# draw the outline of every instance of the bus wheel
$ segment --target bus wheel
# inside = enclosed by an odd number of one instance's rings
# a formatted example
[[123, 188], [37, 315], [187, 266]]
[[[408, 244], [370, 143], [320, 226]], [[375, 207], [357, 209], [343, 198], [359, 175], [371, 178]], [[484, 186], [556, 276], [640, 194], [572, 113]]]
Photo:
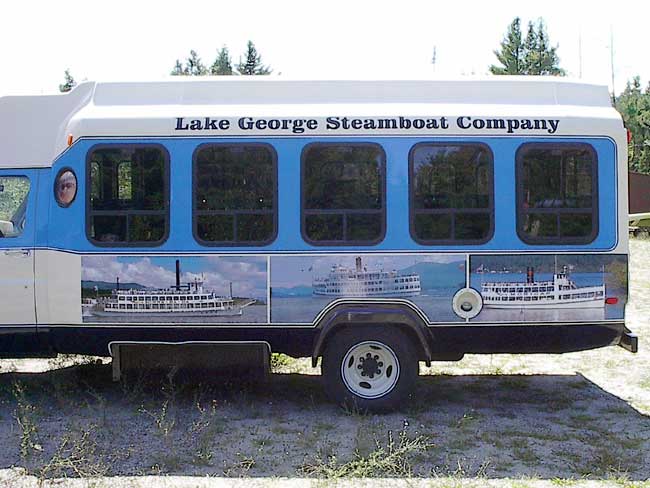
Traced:
[[410, 338], [396, 327], [365, 327], [353, 325], [340, 330], [330, 339], [323, 354], [323, 376], [327, 392], [335, 400], [347, 406], [352, 406], [364, 411], [382, 411], [394, 409], [411, 395], [418, 375], [418, 355]]

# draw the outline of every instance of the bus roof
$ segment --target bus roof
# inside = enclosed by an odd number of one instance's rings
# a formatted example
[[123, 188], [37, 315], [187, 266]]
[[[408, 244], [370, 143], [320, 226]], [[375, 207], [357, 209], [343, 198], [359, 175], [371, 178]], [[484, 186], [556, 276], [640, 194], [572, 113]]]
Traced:
[[[558, 77], [524, 77], [510, 76], [445, 80], [291, 80], [280, 77], [237, 77], [174, 78], [162, 81], [142, 82], [84, 82], [67, 94], [43, 96], [10, 96], [0, 98], [0, 168], [23, 166], [48, 167], [66, 148], [69, 135], [76, 141], [81, 138], [221, 136], [329, 136], [416, 135], [457, 137], [461, 135], [503, 136], [544, 135], [625, 137], [621, 117], [612, 107], [607, 87]], [[303, 120], [298, 131], [295, 120]]]

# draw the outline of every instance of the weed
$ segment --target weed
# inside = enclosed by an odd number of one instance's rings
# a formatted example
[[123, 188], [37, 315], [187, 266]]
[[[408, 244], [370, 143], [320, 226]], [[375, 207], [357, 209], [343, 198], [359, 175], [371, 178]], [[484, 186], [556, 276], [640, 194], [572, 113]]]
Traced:
[[224, 469], [223, 472], [225, 476], [232, 477], [237, 476], [242, 477], [246, 476], [251, 469], [256, 465], [256, 461], [252, 458], [244, 455], [240, 453], [237, 453], [238, 461], [232, 465]]
[[[96, 391], [93, 387], [86, 383], [87, 392], [96, 402], [96, 407], [101, 414], [101, 424], [100, 424], [103, 428], [107, 428], [108, 426], [107, 402], [103, 395]], [[92, 406], [88, 405], [89, 409]]]
[[174, 431], [177, 422], [176, 415], [176, 399], [178, 392], [174, 380], [174, 376], [177, 370], [173, 369], [167, 374], [167, 382], [163, 385], [162, 392], [165, 398], [159, 410], [155, 411], [151, 411], [141, 407], [140, 412], [145, 414], [152, 418], [158, 433], [163, 441], [164, 453], [157, 464], [161, 469], [165, 468], [172, 471], [178, 469], [181, 465], [181, 460], [177, 452]]
[[196, 439], [196, 446], [192, 462], [198, 465], [210, 465], [213, 456], [212, 451], [214, 441], [217, 434], [223, 433], [225, 429], [223, 425], [219, 420], [217, 414], [217, 404], [214, 399], [208, 407], [203, 407], [200, 402], [196, 402], [196, 407], [199, 412], [199, 418], [193, 422], [190, 432], [191, 436]]
[[19, 382], [14, 382], [12, 391], [17, 404], [14, 415], [17, 422], [21, 430], [20, 454], [23, 459], [27, 458], [35, 451], [41, 452], [42, 448], [38, 441], [38, 431], [36, 417], [36, 407], [28, 399], [24, 385]]
[[454, 427], [462, 429], [469, 429], [478, 419], [481, 416], [472, 409], [464, 413], [460, 419], [455, 420], [450, 423], [450, 427]]
[[469, 448], [477, 446], [477, 443], [474, 437], [470, 435], [464, 435], [457, 433], [451, 437], [448, 443], [447, 442], [447, 447], [455, 451], [465, 452]]
[[367, 416], [368, 412], [358, 407], [357, 403], [350, 403], [346, 402], [341, 404], [341, 408], [345, 415], [356, 418], [360, 419]]
[[513, 452], [513, 456], [518, 460], [528, 465], [533, 464], [539, 460], [533, 449], [529, 445], [529, 441], [525, 438], [516, 438], [512, 440]]
[[408, 477], [412, 476], [411, 458], [416, 454], [427, 450], [431, 446], [423, 436], [418, 436], [410, 439], [403, 430], [399, 433], [397, 441], [390, 430], [385, 445], [376, 440], [376, 448], [365, 456], [355, 450], [353, 457], [350, 461], [342, 463], [333, 455], [327, 459], [318, 458], [313, 464], [303, 464], [299, 469], [300, 473], [310, 476], [328, 478], [369, 477]]
[[71, 475], [79, 477], [93, 477], [105, 475], [108, 471], [108, 467], [97, 454], [98, 447], [95, 441], [91, 437], [91, 431], [96, 429], [97, 425], [92, 425], [87, 429], [83, 429], [78, 432], [73, 431], [65, 434], [51, 459], [37, 471], [39, 477], [44, 478], [59, 477]]
[[556, 486], [565, 487], [577, 485], [578, 481], [572, 478], [567, 479], [559, 478], [553, 478], [550, 480], [552, 485]]
[[253, 444], [257, 446], [258, 447], [258, 451], [262, 451], [266, 447], [271, 446], [274, 444], [274, 440], [272, 436], [267, 435], [260, 438], [257, 438], [253, 440]]

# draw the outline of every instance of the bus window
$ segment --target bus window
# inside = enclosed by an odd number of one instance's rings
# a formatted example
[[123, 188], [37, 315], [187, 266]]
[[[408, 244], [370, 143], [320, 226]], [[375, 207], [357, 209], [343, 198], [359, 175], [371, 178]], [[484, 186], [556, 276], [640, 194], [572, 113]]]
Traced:
[[277, 233], [277, 156], [271, 146], [256, 144], [228, 145], [220, 144], [207, 144], [199, 147], [194, 153], [193, 162], [194, 169], [193, 222], [194, 235], [199, 243], [212, 246], [255, 245], [264, 245], [273, 241]]
[[98, 246], [127, 246], [142, 245], [151, 246], [163, 244], [168, 234], [169, 224], [169, 159], [167, 151], [159, 145], [147, 144], [138, 145], [122, 144], [95, 146], [88, 154], [87, 177], [88, 184], [87, 229], [88, 238]]
[[302, 152], [302, 211], [301, 224], [303, 237], [307, 242], [317, 245], [371, 245], [380, 242], [385, 234], [385, 153], [378, 144], [324, 144], [318, 143], [309, 145]]
[[414, 240], [421, 244], [474, 244], [486, 242], [491, 238], [493, 231], [493, 155], [486, 145], [454, 143], [450, 144], [437, 144], [423, 143], [413, 147], [409, 159], [410, 179], [409, 186], [411, 207], [410, 224], [411, 234]]
[[4, 237], [7, 238], [16, 237], [21, 235], [25, 226], [27, 203], [30, 186], [29, 178], [24, 177], [0, 177], [0, 238]]
[[523, 241], [530, 244], [560, 243], [573, 244], [582, 244], [591, 242], [596, 238], [598, 221], [597, 176], [597, 158], [594, 149], [586, 144], [531, 143], [522, 145], [517, 154], [517, 199], [518, 203], [517, 222], [517, 231]]

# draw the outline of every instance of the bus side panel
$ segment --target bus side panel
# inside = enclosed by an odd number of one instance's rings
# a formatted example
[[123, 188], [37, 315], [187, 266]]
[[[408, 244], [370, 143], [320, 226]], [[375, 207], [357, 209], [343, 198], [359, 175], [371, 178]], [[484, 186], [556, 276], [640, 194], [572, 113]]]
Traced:
[[36, 289], [36, 302], [39, 321], [39, 328], [49, 324], [58, 324], [71, 325], [81, 323], [81, 289], [79, 281], [81, 262], [81, 255], [51, 250], [37, 250], [35, 255]]

